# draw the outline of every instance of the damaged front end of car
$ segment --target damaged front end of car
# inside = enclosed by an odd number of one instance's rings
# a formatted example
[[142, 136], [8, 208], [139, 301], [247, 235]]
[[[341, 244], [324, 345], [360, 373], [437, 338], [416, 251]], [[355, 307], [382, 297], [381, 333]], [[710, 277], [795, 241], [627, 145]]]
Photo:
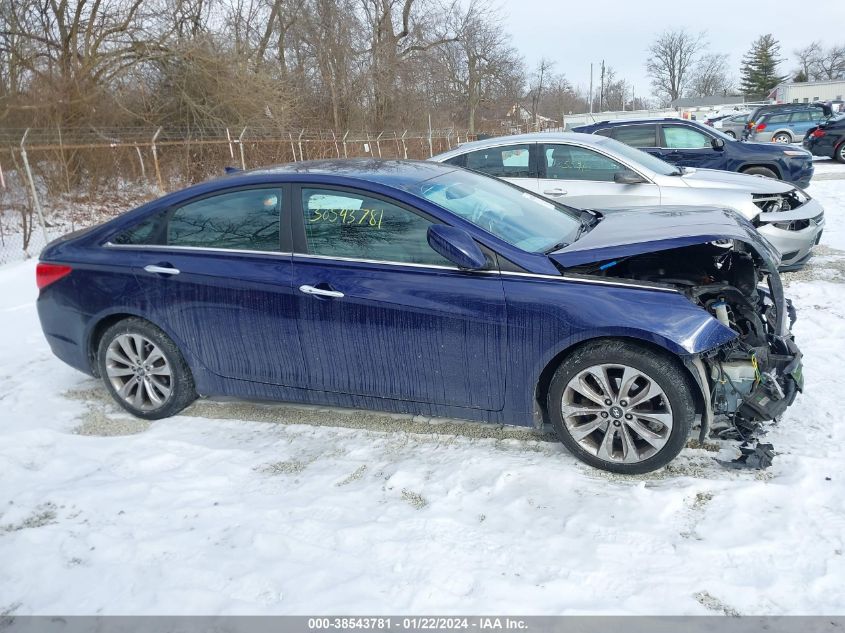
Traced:
[[665, 248], [666, 242], [656, 242], [658, 249], [639, 248], [631, 255], [587, 262], [563, 268], [562, 273], [639, 281], [669, 286], [684, 295], [736, 335], [729, 341], [711, 349], [699, 350], [683, 359], [701, 390], [702, 409], [699, 440], [703, 444], [708, 437], [740, 440], [743, 444], [743, 455], [736, 463], [760, 468], [772, 463], [769, 444], [758, 451], [756, 443], [764, 422], [778, 419], [803, 389], [802, 356], [790, 331], [797, 312], [786, 298], [778, 271], [779, 253], [753, 230], [745, 220], [737, 219], [742, 232], [724, 231], [721, 240], [714, 234], [701, 233], [698, 244], [687, 234], [681, 247]]

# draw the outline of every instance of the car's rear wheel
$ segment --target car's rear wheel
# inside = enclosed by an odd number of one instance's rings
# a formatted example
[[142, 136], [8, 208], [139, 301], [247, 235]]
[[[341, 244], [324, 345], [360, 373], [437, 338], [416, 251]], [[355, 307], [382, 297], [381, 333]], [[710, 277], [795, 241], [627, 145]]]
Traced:
[[729, 130], [723, 130], [723, 133], [730, 137], [734, 139], [736, 139], [736, 135], [733, 131]]
[[835, 156], [836, 160], [840, 162], [845, 163], [845, 140], [843, 140], [838, 147], [837, 152], [836, 150]]
[[790, 134], [781, 132], [774, 135], [772, 141], [778, 143], [792, 143], [792, 138]]
[[765, 177], [777, 179], [778, 175], [770, 168], [759, 166], [751, 167], [744, 170], [743, 173], [751, 175], [760, 175]]
[[652, 471], [666, 465], [677, 455], [686, 443], [695, 414], [694, 400], [684, 369], [676, 359], [628, 341], [602, 340], [584, 344], [564, 359], [552, 378], [547, 403], [549, 414], [559, 439], [577, 458], [594, 467], [623, 474], [640, 474]]
[[100, 373], [107, 388], [115, 400], [125, 409], [134, 415], [146, 419], [161, 419], [178, 413], [197, 397], [190, 369], [173, 341], [161, 330], [147, 321], [137, 318], [128, 318], [110, 326], [103, 334], [98, 345], [98, 364]]

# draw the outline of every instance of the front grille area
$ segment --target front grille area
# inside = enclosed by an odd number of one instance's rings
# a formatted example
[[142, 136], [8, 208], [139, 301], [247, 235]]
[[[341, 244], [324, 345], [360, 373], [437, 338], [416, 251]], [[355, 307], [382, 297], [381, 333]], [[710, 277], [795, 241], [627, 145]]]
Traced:
[[764, 212], [782, 212], [797, 209], [807, 202], [809, 198], [794, 188], [793, 190], [785, 194], [752, 194], [753, 202]]

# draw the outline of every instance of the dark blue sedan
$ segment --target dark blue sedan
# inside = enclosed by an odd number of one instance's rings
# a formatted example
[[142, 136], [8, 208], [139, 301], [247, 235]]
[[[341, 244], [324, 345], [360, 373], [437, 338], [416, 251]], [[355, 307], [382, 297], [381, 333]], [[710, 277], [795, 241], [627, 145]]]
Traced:
[[800, 148], [782, 144], [741, 142], [711, 127], [694, 122], [675, 118], [659, 119], [626, 119], [602, 122], [573, 128], [574, 132], [591, 133], [608, 136], [654, 155], [671, 164], [684, 167], [717, 169], [781, 179], [803, 188], [809, 186], [814, 170], [811, 154]]
[[307, 163], [240, 173], [170, 194], [99, 226], [61, 238], [44, 249], [37, 271], [40, 322], [54, 354], [83, 372], [100, 377], [119, 404], [137, 417], [157, 419], [176, 414], [200, 395], [288, 401], [452, 417], [541, 428], [549, 422], [572, 453], [591, 465], [624, 473], [646, 472], [666, 464], [682, 449], [695, 422], [702, 437], [721, 424], [748, 435], [760, 421], [780, 415], [800, 388], [800, 355], [789, 332], [787, 305], [776, 269], [777, 255], [746, 221], [725, 210], [659, 207], [607, 215], [570, 209], [503, 182], [452, 166], [423, 162], [354, 160]]

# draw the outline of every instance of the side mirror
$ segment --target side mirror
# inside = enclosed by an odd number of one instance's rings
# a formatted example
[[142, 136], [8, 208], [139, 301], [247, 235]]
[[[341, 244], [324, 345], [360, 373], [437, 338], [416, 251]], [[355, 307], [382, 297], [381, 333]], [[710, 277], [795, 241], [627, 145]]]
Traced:
[[633, 184], [638, 184], [646, 182], [643, 178], [636, 173], [630, 170], [625, 170], [614, 173], [614, 182], [617, 184], [624, 184], [628, 185]]
[[438, 224], [434, 224], [428, 227], [427, 240], [432, 249], [445, 258], [457, 265], [460, 269], [469, 270], [480, 270], [487, 267], [487, 259], [472, 237], [465, 231], [454, 227]]
[[718, 137], [714, 137], [716, 138], [711, 139], [711, 145], [714, 150], [720, 151], [725, 147], [725, 143], [724, 139]]

